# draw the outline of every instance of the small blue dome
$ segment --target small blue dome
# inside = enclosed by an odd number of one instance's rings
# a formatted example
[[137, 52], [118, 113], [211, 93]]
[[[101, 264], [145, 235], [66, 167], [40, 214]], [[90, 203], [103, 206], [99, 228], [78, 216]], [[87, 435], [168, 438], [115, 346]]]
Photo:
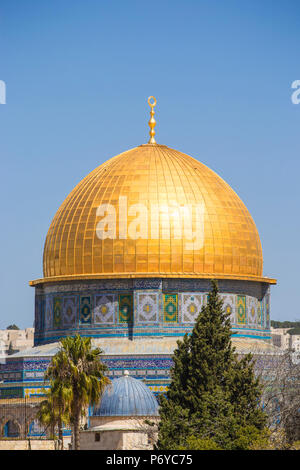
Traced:
[[95, 409], [93, 416], [158, 416], [158, 402], [149, 388], [140, 380], [135, 379], [126, 374], [127, 370], [124, 376], [113, 380], [106, 388], [103, 394], [99, 407]]

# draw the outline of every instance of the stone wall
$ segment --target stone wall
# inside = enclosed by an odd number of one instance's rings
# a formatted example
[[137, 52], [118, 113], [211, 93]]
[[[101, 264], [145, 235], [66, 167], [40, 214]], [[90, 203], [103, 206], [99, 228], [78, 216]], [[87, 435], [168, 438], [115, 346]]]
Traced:
[[[124, 449], [123, 444], [123, 431], [114, 431], [100, 432], [102, 433], [86, 430], [88, 431], [80, 431], [80, 450], [120, 450]], [[100, 436], [100, 439], [101, 440], [95, 440], [99, 438], [95, 436]]]
[[90, 430], [80, 432], [80, 449], [83, 450], [150, 450], [154, 447], [148, 444], [148, 438], [147, 434], [139, 431], [127, 430], [104, 430], [100, 431]]
[[0, 440], [0, 451], [5, 450], [11, 451], [14, 450], [55, 450], [55, 440], [45, 440], [33, 439], [27, 440], [7, 439], [4, 440]]
[[104, 417], [92, 416], [90, 419], [90, 428], [80, 432], [80, 445], [82, 450], [149, 450], [153, 449], [153, 444], [157, 438], [157, 426], [150, 426], [145, 423], [146, 418], [158, 424], [159, 418], [155, 416], [151, 417], [147, 416], [143, 417], [110, 416]]

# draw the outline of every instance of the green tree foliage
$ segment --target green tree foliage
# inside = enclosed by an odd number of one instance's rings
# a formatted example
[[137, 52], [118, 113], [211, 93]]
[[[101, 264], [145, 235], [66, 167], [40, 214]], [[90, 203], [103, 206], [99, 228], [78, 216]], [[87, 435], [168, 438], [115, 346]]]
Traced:
[[174, 352], [173, 360], [175, 364], [171, 370], [171, 383], [166, 396], [161, 397], [159, 433], [157, 447], [161, 449], [169, 449], [188, 448], [189, 439], [207, 439], [219, 448], [226, 449], [243, 449], [248, 436], [249, 446], [251, 440], [264, 430], [266, 419], [265, 415], [258, 404], [261, 396], [261, 387], [254, 374], [252, 357], [249, 353], [239, 361], [231, 342], [231, 326], [229, 315], [224, 312], [222, 300], [218, 294], [218, 287], [217, 282], [213, 281], [207, 305], [203, 307], [197, 319], [191, 335], [185, 335], [182, 341], [178, 341], [178, 347]]
[[41, 403], [37, 415], [37, 417], [41, 424], [51, 431], [50, 434], [54, 437], [56, 433], [56, 429], [58, 429], [58, 435], [60, 447], [60, 450], [63, 450], [63, 426], [66, 426], [70, 424], [70, 407], [71, 391], [69, 387], [58, 381], [54, 381], [50, 380], [50, 389], [46, 391], [47, 398]]
[[187, 437], [185, 446], [180, 446], [179, 445], [178, 450], [222, 450], [212, 439], [195, 437], [196, 436], [192, 435], [188, 437]]
[[104, 374], [107, 368], [100, 360], [102, 352], [100, 348], [92, 349], [91, 338], [84, 338], [77, 334], [75, 337], [68, 337], [61, 340], [61, 347], [57, 354], [53, 357], [50, 365], [47, 371], [46, 377], [52, 381], [51, 387], [56, 398], [56, 403], [59, 404], [60, 398], [64, 401], [70, 417], [70, 421], [73, 425], [74, 437], [74, 445], [76, 450], [80, 449], [79, 436], [80, 424], [81, 418], [85, 415], [88, 405], [97, 405], [105, 387], [110, 381]]
[[288, 334], [293, 335], [300, 335], [300, 327], [296, 327], [298, 328], [293, 328], [289, 330], [288, 329]]
[[275, 328], [300, 328], [300, 321], [293, 321], [295, 322], [289, 321], [281, 321], [271, 320], [271, 326]]
[[11, 325], [10, 325], [5, 329], [10, 330], [19, 330], [19, 327], [17, 325], [13, 324]]

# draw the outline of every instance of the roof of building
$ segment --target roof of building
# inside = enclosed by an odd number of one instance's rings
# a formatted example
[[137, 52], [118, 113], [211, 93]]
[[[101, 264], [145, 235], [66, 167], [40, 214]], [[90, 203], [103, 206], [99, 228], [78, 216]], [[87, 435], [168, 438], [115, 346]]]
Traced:
[[114, 380], [106, 388], [102, 397], [99, 407], [95, 409], [93, 416], [158, 416], [158, 402], [149, 388], [140, 380], [135, 379], [129, 376], [128, 371], [124, 371], [124, 376]]
[[[274, 280], [263, 277], [263, 260], [261, 242], [254, 222], [247, 208], [231, 187], [217, 174], [199, 161], [190, 156], [166, 146], [152, 143], [139, 146], [113, 157], [88, 174], [73, 190], [61, 205], [52, 222], [45, 241], [43, 264], [44, 278], [31, 282], [31, 286], [46, 282], [82, 279], [108, 278], [169, 277], [237, 279], [269, 282], [274, 284]], [[108, 210], [113, 211], [109, 222], [115, 225], [110, 236], [102, 236], [106, 229], [100, 223]], [[192, 242], [191, 232], [198, 234], [197, 243]]]
[[[99, 347], [103, 350], [104, 356], [125, 355], [140, 355], [157, 354], [172, 355], [177, 346], [177, 340], [183, 337], [169, 337], [167, 338], [135, 338], [133, 342], [127, 338], [93, 338], [92, 343], [95, 347]], [[232, 339], [232, 343], [236, 348], [236, 353], [246, 353], [251, 352], [255, 354], [265, 353], [280, 354], [280, 349], [274, 346], [269, 342], [262, 340], [251, 338], [236, 338], [233, 334]], [[21, 351], [12, 355], [7, 358], [46, 357], [52, 357], [59, 349], [59, 343], [57, 342], [37, 346]]]

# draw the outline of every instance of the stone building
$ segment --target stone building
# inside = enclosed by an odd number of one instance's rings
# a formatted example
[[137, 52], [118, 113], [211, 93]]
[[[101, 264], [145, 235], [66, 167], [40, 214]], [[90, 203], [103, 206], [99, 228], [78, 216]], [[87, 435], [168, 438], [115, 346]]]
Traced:
[[80, 432], [80, 448], [83, 450], [107, 450], [111, 449], [120, 450], [148, 450], [153, 448], [153, 444], [156, 439], [156, 433], [152, 426], [147, 424], [147, 420], [154, 424], [158, 424], [158, 404], [153, 394], [146, 385], [142, 381], [130, 377], [128, 371], [124, 371], [124, 376], [113, 380], [104, 393], [99, 407], [95, 409], [90, 418], [90, 424], [88, 429]]
[[6, 356], [12, 352], [16, 352], [33, 347], [34, 341], [34, 328], [27, 328], [23, 330], [18, 330], [10, 329], [0, 330], [0, 359], [4, 360]]
[[293, 350], [296, 352], [300, 352], [300, 335], [298, 334], [291, 334], [291, 332], [292, 328], [275, 328], [271, 327], [272, 344], [277, 347], [278, 347], [283, 350]]
[[217, 279], [225, 310], [230, 314], [234, 344], [241, 355], [251, 351], [260, 357], [261, 365], [266, 355], [276, 355], [276, 349], [271, 343], [270, 320], [270, 287], [277, 281], [263, 275], [263, 259], [261, 243], [256, 226], [247, 208], [231, 187], [218, 175], [198, 160], [165, 145], [157, 144], [154, 137], [154, 107], [157, 101], [152, 97], [148, 101], [151, 107], [150, 138], [148, 142], [111, 158], [91, 172], [73, 189], [54, 216], [45, 241], [43, 260], [43, 277], [30, 282], [35, 291], [35, 323], [34, 346], [9, 358], [0, 368], [0, 397], [8, 398], [41, 396], [44, 392], [43, 376], [61, 338], [78, 333], [92, 338], [94, 344], [102, 348], [111, 379], [121, 377], [126, 368], [130, 376], [146, 384], [155, 395], [166, 391], [170, 380], [169, 370], [172, 364], [172, 354], [178, 339], [191, 332], [196, 318], [208, 298], [211, 279]]

